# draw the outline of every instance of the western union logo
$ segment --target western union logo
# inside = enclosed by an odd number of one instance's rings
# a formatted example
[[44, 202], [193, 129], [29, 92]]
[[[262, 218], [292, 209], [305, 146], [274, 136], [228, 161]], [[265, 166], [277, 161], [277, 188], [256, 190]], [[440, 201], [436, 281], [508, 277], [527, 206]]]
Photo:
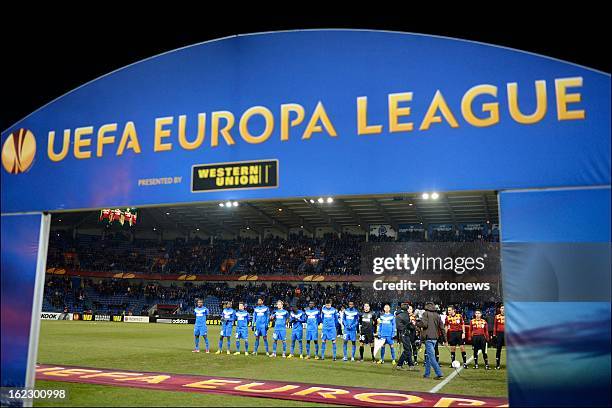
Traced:
[[216, 169], [216, 168], [209, 169], [207, 168], [197, 170], [199, 179], [214, 178], [216, 186], [221, 187], [228, 185], [232, 186], [237, 185], [257, 184], [261, 182], [262, 174], [262, 166], [254, 165], [252, 166], [236, 166]]
[[194, 165], [192, 173], [192, 192], [201, 192], [222, 190], [245, 189], [268, 188], [278, 187], [278, 160], [266, 160], [262, 161], [223, 163]]

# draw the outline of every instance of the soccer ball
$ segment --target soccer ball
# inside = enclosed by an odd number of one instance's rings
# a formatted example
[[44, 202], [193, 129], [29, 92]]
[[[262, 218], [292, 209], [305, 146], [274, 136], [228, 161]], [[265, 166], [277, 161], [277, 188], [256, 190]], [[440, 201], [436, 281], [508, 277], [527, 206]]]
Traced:
[[461, 365], [459, 361], [453, 361], [452, 363], [452, 367], [456, 369], [458, 369]]

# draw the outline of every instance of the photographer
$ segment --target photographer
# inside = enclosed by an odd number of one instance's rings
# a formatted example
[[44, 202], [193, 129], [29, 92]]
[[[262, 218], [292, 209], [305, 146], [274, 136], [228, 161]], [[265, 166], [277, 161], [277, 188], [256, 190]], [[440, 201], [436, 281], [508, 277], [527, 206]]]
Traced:
[[435, 358], [435, 347], [441, 334], [444, 335], [444, 328], [440, 316], [437, 312], [435, 306], [432, 302], [428, 302], [425, 306], [425, 311], [423, 314], [421, 321], [417, 322], [417, 326], [422, 328], [422, 334], [425, 340], [426, 349], [424, 378], [429, 378], [431, 368], [433, 368], [436, 375], [435, 380], [443, 379], [443, 375], [439, 365]]
[[416, 328], [411, 320], [410, 314], [408, 308], [410, 307], [405, 303], [401, 305], [401, 310], [396, 316], [396, 324], [398, 336], [398, 340], [402, 343], [403, 350], [396, 367], [397, 369], [402, 370], [406, 362], [408, 363], [408, 370], [413, 370], [414, 366], [412, 344], [412, 340], [416, 333]]

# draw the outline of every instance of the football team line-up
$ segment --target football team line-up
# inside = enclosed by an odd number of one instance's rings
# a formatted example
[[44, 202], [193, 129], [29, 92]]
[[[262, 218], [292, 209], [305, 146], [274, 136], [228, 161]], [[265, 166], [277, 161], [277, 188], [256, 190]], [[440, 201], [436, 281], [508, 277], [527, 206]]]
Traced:
[[[343, 341], [343, 361], [354, 361], [358, 342], [359, 346], [359, 361], [363, 362], [365, 346], [369, 346], [372, 361], [381, 364], [385, 364], [385, 348], [389, 346], [393, 365], [398, 369], [414, 370], [417, 364], [417, 351], [425, 343], [424, 377], [429, 377], [432, 368], [436, 379], [444, 378], [439, 363], [438, 344], [449, 345], [452, 368], [459, 368], [462, 364], [455, 360], [457, 346], [461, 352], [464, 368], [469, 368], [465, 344], [466, 336], [464, 319], [452, 306], [448, 306], [448, 312], [443, 322], [437, 306], [430, 302], [425, 305], [425, 310], [418, 314], [414, 313], [411, 305], [403, 302], [398, 313], [392, 313], [389, 304], [385, 304], [383, 313], [375, 314], [365, 302], [361, 311], [356, 308], [354, 302], [350, 301], [345, 309], [340, 312], [332, 306], [332, 301], [328, 299], [320, 310], [312, 300], [304, 310], [294, 306], [291, 311], [284, 309], [284, 301], [276, 301], [276, 310], [271, 310], [260, 297], [252, 313], [247, 311], [244, 302], [238, 303], [238, 310], [232, 309], [232, 302], [225, 302], [221, 317], [221, 329], [216, 354], [223, 353], [224, 340], [226, 344], [226, 354], [231, 354], [231, 340], [235, 338], [235, 355], [241, 355], [241, 344], [244, 343], [244, 355], [258, 355], [261, 340], [263, 341], [266, 355], [273, 358], [277, 357], [277, 343], [282, 342], [282, 358], [296, 357], [296, 342], [299, 347], [299, 359], [310, 359], [314, 350], [314, 360], [324, 360], [328, 341], [332, 344], [332, 359], [337, 360], [337, 338], [341, 337]], [[472, 336], [474, 368], [478, 370], [478, 355], [482, 353], [486, 370], [490, 369], [487, 352], [487, 344], [492, 341], [496, 348], [496, 369], [501, 369], [501, 350], [505, 344], [504, 335], [505, 317], [503, 304], [494, 319], [493, 338], [490, 337], [488, 325], [480, 310], [476, 310], [474, 317], [469, 323]], [[194, 330], [195, 344], [194, 353], [200, 353], [200, 337], [204, 338], [206, 354], [210, 352], [206, 319], [210, 312], [201, 298], [196, 300]], [[249, 330], [253, 331], [255, 339], [253, 350], [249, 350]], [[402, 344], [402, 353], [396, 362], [395, 342]], [[271, 354], [267, 333], [271, 324], [273, 328]], [[290, 350], [287, 355], [287, 327], [291, 327]], [[380, 348], [380, 359], [376, 360], [375, 355], [376, 343]], [[351, 345], [350, 356], [347, 348]]]

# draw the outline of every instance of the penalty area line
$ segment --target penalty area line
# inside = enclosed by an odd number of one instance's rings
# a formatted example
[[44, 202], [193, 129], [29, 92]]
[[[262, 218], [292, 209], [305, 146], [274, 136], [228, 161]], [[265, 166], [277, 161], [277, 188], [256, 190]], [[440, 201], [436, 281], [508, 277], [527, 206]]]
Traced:
[[[455, 377], [464, 369], [462, 364], [461, 368], [456, 369], [448, 376], [441, 382], [428, 391], [430, 393], [436, 393], [439, 391]], [[473, 356], [468, 359], [466, 363], [469, 365], [474, 359], [474, 357]]]

